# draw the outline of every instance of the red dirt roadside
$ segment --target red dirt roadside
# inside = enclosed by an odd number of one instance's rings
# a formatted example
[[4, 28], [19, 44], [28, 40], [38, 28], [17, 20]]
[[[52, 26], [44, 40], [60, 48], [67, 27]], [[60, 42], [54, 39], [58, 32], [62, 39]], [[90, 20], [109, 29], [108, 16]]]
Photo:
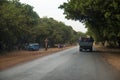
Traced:
[[120, 48], [108, 48], [101, 46], [96, 46], [96, 49], [100, 51], [101, 55], [102, 55], [104, 60], [105, 60], [114, 67], [119, 70], [120, 70]]
[[70, 48], [71, 47], [67, 47], [63, 48], [50, 48], [46, 51], [43, 49], [42, 49], [38, 51], [17, 51], [11, 52], [5, 55], [0, 56], [0, 70], [3, 70], [14, 66], [28, 61], [33, 60], [37, 58], [38, 58], [48, 55], [52, 54], [56, 52]]
[[[44, 49], [37, 51], [17, 51], [11, 52], [5, 55], [1, 56], [0, 57], [0, 70], [3, 70], [14, 66], [28, 61], [33, 60], [37, 58], [38, 58], [48, 55], [52, 54], [56, 52], [70, 48], [72, 47], [70, 46], [71, 47], [61, 48], [62, 49], [56, 48], [51, 48], [46, 51]], [[99, 46], [95, 46], [96, 48], [100, 53], [103, 57], [103, 59], [107, 61], [108, 63], [112, 65], [119, 70], [120, 70], [120, 49], [111, 49]]]

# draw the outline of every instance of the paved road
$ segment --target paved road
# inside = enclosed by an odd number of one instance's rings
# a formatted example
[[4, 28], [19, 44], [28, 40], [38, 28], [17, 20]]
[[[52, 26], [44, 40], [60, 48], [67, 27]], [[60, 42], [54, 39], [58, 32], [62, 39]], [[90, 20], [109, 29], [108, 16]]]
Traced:
[[73, 48], [59, 52], [55, 54], [50, 55], [36, 60], [23, 64], [9, 69], [2, 71], [0, 71], [0, 80], [120, 80], [120, 73], [115, 69], [107, 63], [102, 59], [99, 53], [95, 52], [79, 52], [78, 47], [75, 47]]

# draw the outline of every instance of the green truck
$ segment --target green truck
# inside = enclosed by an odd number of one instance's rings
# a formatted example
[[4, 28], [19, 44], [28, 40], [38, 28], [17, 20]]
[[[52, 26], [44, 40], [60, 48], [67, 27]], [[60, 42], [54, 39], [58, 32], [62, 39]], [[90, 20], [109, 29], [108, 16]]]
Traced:
[[92, 37], [87, 38], [83, 37], [82, 36], [79, 40], [79, 51], [88, 50], [89, 48], [89, 51], [93, 51], [93, 43], [94, 41]]

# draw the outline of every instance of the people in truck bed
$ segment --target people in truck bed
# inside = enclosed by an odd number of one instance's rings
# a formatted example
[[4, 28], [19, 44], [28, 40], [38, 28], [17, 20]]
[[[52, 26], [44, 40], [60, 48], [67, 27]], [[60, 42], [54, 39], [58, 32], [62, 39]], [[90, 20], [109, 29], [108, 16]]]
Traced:
[[79, 40], [79, 42], [94, 42], [94, 39], [92, 37], [86, 38], [88, 37], [80, 37]]

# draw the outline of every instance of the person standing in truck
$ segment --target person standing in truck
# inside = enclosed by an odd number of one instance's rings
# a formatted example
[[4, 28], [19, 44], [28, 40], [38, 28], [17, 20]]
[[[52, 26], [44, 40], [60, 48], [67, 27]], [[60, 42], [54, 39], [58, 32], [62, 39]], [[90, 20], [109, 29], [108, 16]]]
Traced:
[[94, 40], [90, 35], [89, 42], [94, 42]]

